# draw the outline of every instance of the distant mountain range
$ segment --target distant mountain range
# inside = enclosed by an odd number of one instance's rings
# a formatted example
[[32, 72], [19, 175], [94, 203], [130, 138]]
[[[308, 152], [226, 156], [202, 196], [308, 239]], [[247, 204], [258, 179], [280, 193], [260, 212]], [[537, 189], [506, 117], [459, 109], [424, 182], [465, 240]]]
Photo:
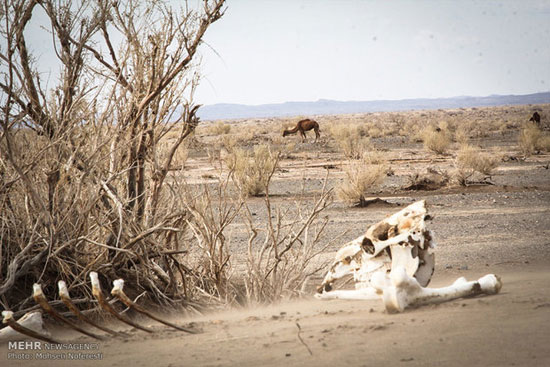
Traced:
[[205, 105], [199, 109], [198, 114], [202, 120], [212, 120], [246, 118], [260, 118], [305, 115], [318, 115], [397, 111], [449, 108], [474, 107], [508, 105], [541, 104], [550, 103], [550, 92], [523, 95], [493, 95], [485, 97], [478, 97], [464, 96], [448, 98], [363, 101], [340, 101], [323, 99], [313, 102], [288, 102], [276, 104], [251, 105], [233, 104], [223, 104]]

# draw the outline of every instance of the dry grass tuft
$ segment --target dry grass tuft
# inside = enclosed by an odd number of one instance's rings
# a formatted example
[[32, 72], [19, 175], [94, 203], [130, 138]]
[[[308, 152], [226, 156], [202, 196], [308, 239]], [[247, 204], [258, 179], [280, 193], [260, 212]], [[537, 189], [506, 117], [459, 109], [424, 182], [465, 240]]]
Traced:
[[364, 152], [363, 151], [362, 159], [364, 163], [374, 165], [379, 164], [386, 163], [386, 158], [383, 152], [379, 150], [373, 149], [372, 149]]
[[[171, 168], [183, 168], [188, 158], [189, 153], [189, 149], [187, 144], [181, 144], [176, 151], [172, 159], [172, 163]], [[170, 152], [170, 149], [175, 139], [162, 139], [158, 144], [157, 149], [158, 153], [156, 157], [157, 161], [164, 161], [167, 157]]]
[[463, 145], [468, 143], [469, 137], [469, 131], [468, 127], [464, 124], [458, 127], [455, 132], [454, 139], [459, 143]]
[[383, 132], [379, 127], [375, 126], [372, 126], [368, 128], [367, 133], [370, 138], [379, 138], [385, 135], [387, 135], [387, 136], [392, 134], [392, 131], [388, 129], [385, 129]]
[[424, 190], [428, 191], [440, 189], [448, 184], [450, 178], [446, 171], [437, 170], [432, 168], [428, 168], [424, 174], [416, 173], [411, 174], [407, 178], [408, 184], [403, 188], [406, 190]]
[[239, 189], [242, 195], [247, 196], [258, 196], [267, 192], [270, 180], [273, 174], [278, 167], [279, 161], [279, 153], [272, 152], [267, 145], [259, 145], [254, 147], [254, 152], [249, 152], [240, 148], [235, 148], [230, 151], [225, 158], [225, 162], [231, 172], [233, 178], [236, 185]]
[[346, 178], [337, 191], [338, 197], [345, 202], [352, 204], [360, 204], [365, 201], [364, 194], [367, 190], [371, 190], [376, 188], [383, 183], [384, 179], [386, 176], [386, 166], [382, 164], [371, 165], [367, 165], [360, 161], [350, 161], [348, 166], [343, 170], [346, 174]]
[[543, 135], [538, 139], [537, 144], [540, 149], [547, 152], [550, 152], [550, 135]]
[[484, 152], [469, 145], [463, 145], [458, 152], [455, 162], [456, 169], [454, 175], [455, 180], [461, 185], [466, 186], [467, 184], [467, 180], [477, 172], [485, 176], [491, 176], [501, 160], [500, 155]]
[[363, 136], [362, 130], [357, 126], [345, 126], [340, 124], [331, 126], [330, 133], [335, 140], [338, 146], [343, 153], [345, 157], [352, 159], [357, 159], [361, 157], [363, 153], [368, 147], [370, 142], [368, 138]]
[[211, 135], [222, 135], [229, 134], [231, 131], [231, 126], [221, 121], [218, 121], [213, 125], [209, 127], [207, 131]]
[[542, 150], [546, 151], [550, 151], [550, 135], [544, 134], [542, 130], [534, 124], [530, 123], [524, 126], [520, 133], [518, 141], [519, 148], [523, 154], [527, 156], [531, 155], [537, 152]]
[[541, 131], [538, 127], [533, 124], [527, 124], [521, 131], [519, 137], [518, 142], [520, 150], [527, 156], [533, 154], [537, 149], [537, 144], [542, 135]]
[[437, 154], [445, 154], [449, 148], [451, 144], [451, 140], [450, 135], [448, 130], [439, 128], [438, 130], [432, 127], [428, 127], [423, 130], [422, 137], [424, 143], [424, 147], [429, 150]]

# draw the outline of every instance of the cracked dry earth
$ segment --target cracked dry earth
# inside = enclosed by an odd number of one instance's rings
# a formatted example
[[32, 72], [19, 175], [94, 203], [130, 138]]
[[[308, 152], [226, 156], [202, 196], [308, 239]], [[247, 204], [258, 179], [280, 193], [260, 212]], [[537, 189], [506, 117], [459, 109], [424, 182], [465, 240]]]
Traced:
[[[393, 315], [385, 313], [382, 301], [322, 301], [310, 297], [263, 307], [228, 310], [195, 317], [171, 316], [172, 321], [183, 324], [193, 323], [204, 332], [196, 335], [183, 334], [144, 320], [139, 321], [159, 331], [151, 336], [135, 330], [127, 330], [132, 336], [126, 340], [112, 339], [99, 343], [102, 361], [92, 361], [6, 361], [7, 346], [0, 346], [0, 365], [16, 366], [275, 366], [546, 366], [550, 365], [550, 188], [549, 154], [536, 155], [525, 160], [501, 164], [493, 178], [494, 185], [463, 188], [444, 188], [433, 191], [405, 191], [398, 189], [407, 174], [431, 164], [444, 168], [450, 168], [451, 158], [434, 159], [415, 155], [415, 160], [395, 160], [391, 165], [395, 174], [380, 191], [371, 193], [371, 197], [379, 197], [397, 205], [351, 208], [338, 201], [325, 213], [331, 219], [325, 236], [332, 238], [347, 230], [342, 241], [331, 245], [325, 257], [330, 260], [339, 246], [361, 234], [367, 227], [413, 201], [425, 199], [434, 218], [428, 225], [436, 235], [436, 268], [430, 287], [446, 286], [461, 276], [471, 280], [493, 272], [502, 278], [503, 288], [499, 295], [458, 300], [443, 304], [412, 309]], [[314, 158], [300, 163], [294, 160], [283, 160], [283, 170], [273, 181], [274, 205], [288, 205], [288, 197], [296, 194], [304, 176], [309, 191], [319, 190], [324, 172], [322, 165], [333, 164], [336, 168], [330, 171], [329, 186], [337, 184], [343, 177], [337, 157], [322, 153]], [[54, 330], [53, 336], [75, 342], [90, 342], [90, 340], [65, 331]], [[409, 158], [412, 151], [402, 148], [388, 151], [393, 158]], [[192, 161], [198, 171], [197, 178], [207, 169], [206, 158]], [[249, 201], [258, 216], [262, 215], [261, 198]], [[234, 231], [233, 250], [238, 254], [242, 249], [238, 233]], [[321, 281], [321, 275], [311, 283], [311, 289]], [[512, 135], [508, 141], [510, 148], [516, 140]]]

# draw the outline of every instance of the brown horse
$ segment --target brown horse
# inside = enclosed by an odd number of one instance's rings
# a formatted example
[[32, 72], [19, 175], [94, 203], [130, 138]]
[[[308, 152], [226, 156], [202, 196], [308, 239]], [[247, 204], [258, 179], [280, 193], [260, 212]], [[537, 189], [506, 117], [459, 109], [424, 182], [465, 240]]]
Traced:
[[283, 131], [283, 137], [292, 134], [299, 132], [302, 137], [302, 142], [306, 141], [306, 136], [305, 132], [313, 129], [316, 135], [315, 143], [320, 136], [319, 129], [319, 125], [316, 121], [309, 119], [305, 119], [299, 121], [296, 126], [292, 129], [288, 129]]

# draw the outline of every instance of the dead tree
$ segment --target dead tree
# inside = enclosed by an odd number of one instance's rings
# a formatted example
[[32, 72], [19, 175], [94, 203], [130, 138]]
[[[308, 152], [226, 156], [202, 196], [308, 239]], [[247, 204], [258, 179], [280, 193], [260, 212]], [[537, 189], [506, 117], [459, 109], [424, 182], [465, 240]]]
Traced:
[[[107, 279], [124, 276], [129, 294], [146, 291], [157, 301], [164, 303], [187, 300], [175, 274], [185, 276], [174, 253], [184, 253], [180, 239], [185, 227], [186, 208], [172, 200], [166, 179], [175, 154], [199, 122], [196, 113], [199, 107], [192, 98], [199, 79], [199, 68], [194, 58], [208, 28], [224, 15], [224, 0], [206, 0], [199, 6], [174, 9], [165, 1], [45, 0], [2, 0], [0, 14], [0, 90], [0, 235], [2, 242], [0, 257], [0, 303], [4, 309], [19, 310], [28, 306], [28, 286], [39, 279], [45, 287], [55, 287], [56, 280], [65, 280], [71, 293], [91, 300], [91, 290], [84, 281], [89, 271], [100, 268]], [[52, 35], [51, 54], [56, 56], [58, 75], [46, 75], [40, 68], [40, 56], [34, 55], [30, 29], [38, 27]], [[159, 151], [159, 140], [172, 132], [167, 151]]]

